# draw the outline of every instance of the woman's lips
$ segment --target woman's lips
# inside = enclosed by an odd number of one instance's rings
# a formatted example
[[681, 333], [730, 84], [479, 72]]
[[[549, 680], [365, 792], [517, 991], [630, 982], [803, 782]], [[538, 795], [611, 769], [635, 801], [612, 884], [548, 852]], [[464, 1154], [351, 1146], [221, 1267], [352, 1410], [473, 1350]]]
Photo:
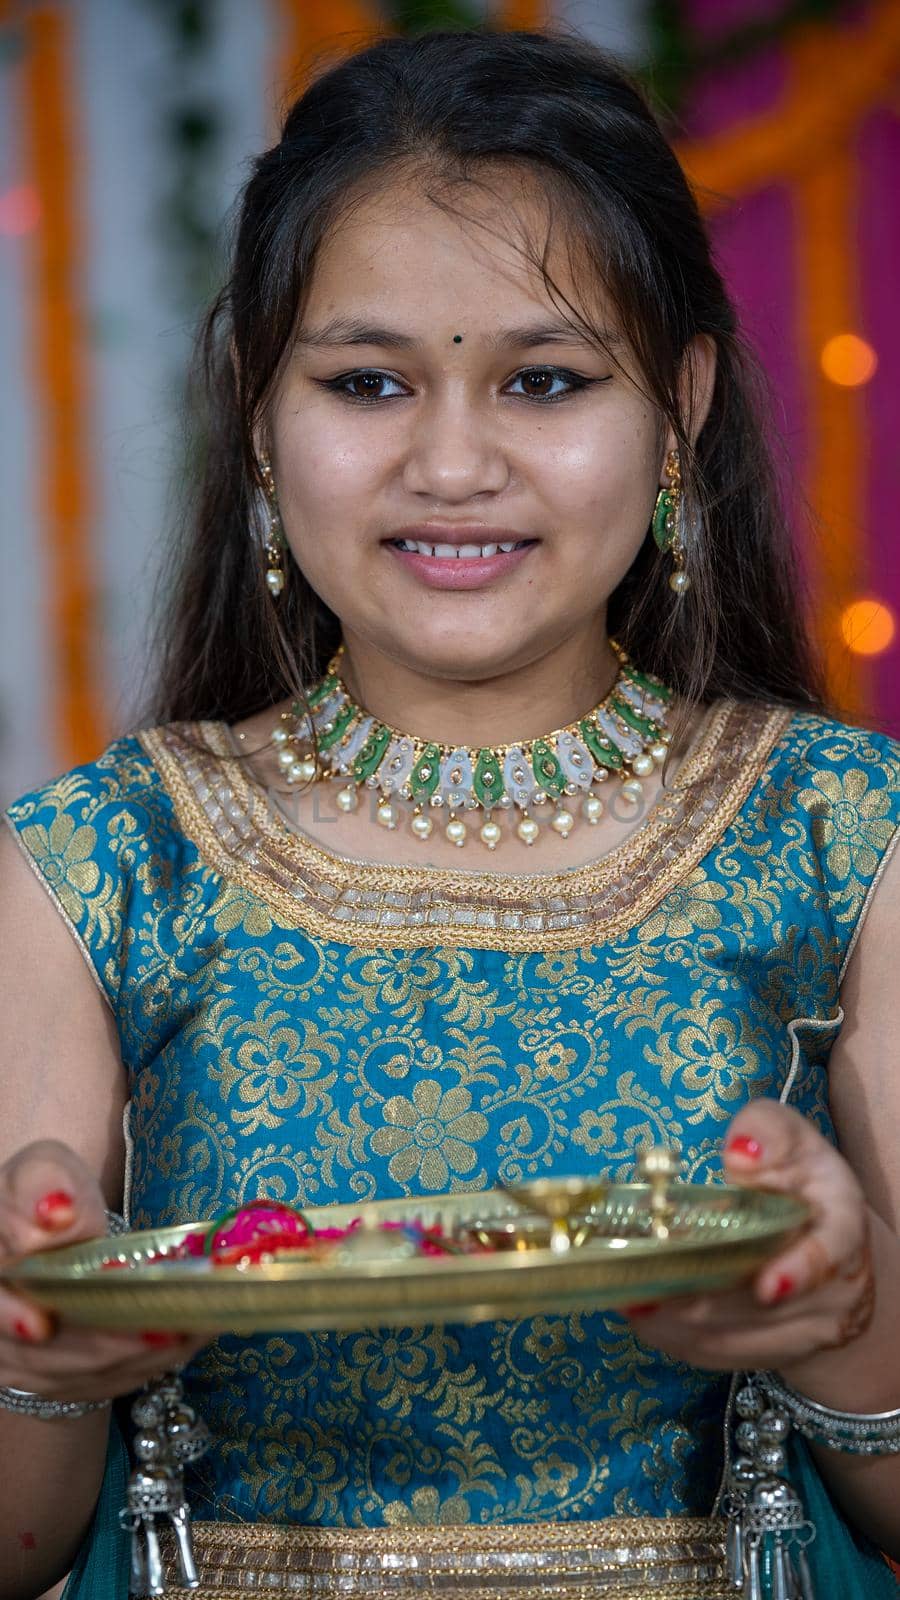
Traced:
[[439, 558], [426, 556], [414, 551], [401, 550], [392, 542], [385, 546], [389, 553], [426, 587], [447, 590], [472, 590], [482, 588], [511, 571], [525, 559], [536, 546], [537, 540], [508, 552], [499, 551], [493, 556], [468, 558], [458, 557]]

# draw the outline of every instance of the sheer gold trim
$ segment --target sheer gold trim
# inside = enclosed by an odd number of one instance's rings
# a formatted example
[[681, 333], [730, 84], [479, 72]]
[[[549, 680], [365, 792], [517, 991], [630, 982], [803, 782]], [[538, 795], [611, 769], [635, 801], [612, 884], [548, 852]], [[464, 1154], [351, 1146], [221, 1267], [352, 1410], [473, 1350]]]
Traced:
[[723, 833], [762, 773], [772, 749], [792, 718], [792, 711], [766, 704], [719, 700], [710, 709], [694, 747], [641, 826], [618, 848], [574, 873], [524, 875], [364, 863], [337, 856], [291, 829], [275, 814], [264, 789], [231, 754], [227, 728], [220, 722], [174, 724], [142, 731], [138, 736], [172, 797], [180, 825], [215, 871], [270, 904], [286, 926], [302, 927], [317, 937], [353, 945], [413, 948], [433, 944], [526, 951], [573, 948], [621, 935], [645, 917], [683, 879]]
[[[279, 1527], [261, 1524], [194, 1523], [194, 1542], [200, 1579], [199, 1600], [246, 1600], [247, 1594], [265, 1594], [273, 1600], [365, 1600], [386, 1595], [392, 1600], [418, 1600], [423, 1595], [488, 1600], [507, 1593], [519, 1600], [596, 1600], [604, 1596], [630, 1600], [734, 1600], [725, 1576], [724, 1525], [719, 1519], [646, 1517], [585, 1522], [383, 1528]], [[163, 1540], [169, 1584], [174, 1582], [174, 1543], [168, 1533]]]

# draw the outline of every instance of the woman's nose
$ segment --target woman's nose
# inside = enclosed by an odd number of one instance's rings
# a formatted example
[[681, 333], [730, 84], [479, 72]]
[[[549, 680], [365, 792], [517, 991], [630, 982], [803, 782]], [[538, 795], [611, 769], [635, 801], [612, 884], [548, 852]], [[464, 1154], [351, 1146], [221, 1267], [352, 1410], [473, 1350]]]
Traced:
[[507, 486], [510, 474], [500, 430], [493, 422], [487, 410], [480, 410], [458, 395], [425, 405], [413, 421], [404, 464], [404, 487], [412, 493], [430, 494], [443, 499], [463, 499], [482, 492], [498, 492]]

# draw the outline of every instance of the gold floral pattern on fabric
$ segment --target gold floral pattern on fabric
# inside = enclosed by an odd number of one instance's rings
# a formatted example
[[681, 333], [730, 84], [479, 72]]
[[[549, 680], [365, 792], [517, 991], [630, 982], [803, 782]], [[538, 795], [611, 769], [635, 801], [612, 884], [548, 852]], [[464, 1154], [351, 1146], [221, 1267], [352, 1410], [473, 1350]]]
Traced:
[[882, 789], [873, 790], [867, 773], [856, 766], [840, 774], [826, 770], [816, 775], [810, 788], [800, 791], [799, 802], [816, 815], [813, 827], [816, 843], [825, 850], [828, 869], [838, 881], [845, 881], [853, 872], [866, 876], [873, 874], [892, 834], [891, 796]]
[[[174, 728], [118, 741], [97, 761], [16, 802], [8, 814], [22, 849], [87, 954], [113, 1010], [131, 1090], [132, 1216], [137, 1227], [211, 1216], [262, 1194], [302, 1205], [468, 1190], [550, 1173], [630, 1172], [643, 1144], [677, 1141], [691, 1180], [721, 1178], [721, 1142], [732, 1115], [754, 1095], [782, 1092], [830, 1138], [826, 1067], [837, 1024], [841, 972], [866, 905], [900, 828], [900, 745], [814, 714], [714, 706], [689, 762], [693, 835], [684, 849], [680, 816], [656, 809], [623, 849], [593, 867], [550, 879], [346, 866], [255, 811], [265, 797], [251, 786], [215, 789], [228, 766]], [[324, 1522], [340, 1529], [471, 1531], [710, 1511], [719, 1481], [727, 1377], [696, 1370], [644, 1348], [620, 1316], [584, 1313], [512, 1323], [215, 1340], [187, 1371], [188, 1393], [212, 1428], [212, 1447], [190, 1484], [200, 1511], [236, 1522]], [[341, 900], [355, 886], [374, 900]], [[225, 729], [201, 724], [215, 746]]]
[[226, 880], [251, 890], [288, 925], [299, 925], [320, 937], [409, 948], [438, 933], [442, 943], [487, 948], [501, 939], [508, 949], [533, 948], [539, 940], [545, 948], [562, 949], [620, 934], [659, 903], [707, 852], [759, 778], [771, 749], [790, 721], [791, 712], [781, 707], [721, 700], [709, 708], [695, 745], [634, 836], [601, 860], [578, 871], [576, 889], [571, 872], [532, 876], [384, 866], [347, 860], [327, 852], [276, 817], [263, 789], [234, 758], [226, 726], [213, 722], [174, 724], [140, 733], [141, 744], [159, 768], [185, 832]]

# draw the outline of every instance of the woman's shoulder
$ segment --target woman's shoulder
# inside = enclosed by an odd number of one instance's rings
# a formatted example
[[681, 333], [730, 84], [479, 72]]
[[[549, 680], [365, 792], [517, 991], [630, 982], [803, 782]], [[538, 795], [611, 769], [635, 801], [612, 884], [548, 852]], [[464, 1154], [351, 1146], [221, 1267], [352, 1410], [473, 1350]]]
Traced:
[[183, 832], [158, 752], [176, 738], [185, 750], [206, 748], [216, 724], [172, 723], [120, 735], [111, 741], [95, 759], [70, 768], [27, 791], [8, 805], [3, 818], [32, 862], [50, 884], [92, 880], [96, 873], [110, 872], [118, 880], [128, 880], [148, 854], [171, 856], [185, 847]]
[[164, 776], [160, 769], [160, 752], [174, 747], [208, 753], [216, 747], [215, 732], [225, 725], [205, 722], [172, 722], [139, 729], [114, 738], [95, 759], [71, 767], [20, 795], [6, 807], [6, 818], [14, 827], [27, 826], [37, 814], [48, 810], [77, 816], [96, 807], [143, 808], [157, 806], [166, 800]]
[[158, 918], [161, 908], [178, 906], [178, 885], [198, 871], [195, 849], [186, 837], [164, 777], [153, 757], [153, 736], [181, 727], [186, 738], [196, 735], [202, 743], [203, 725], [167, 725], [162, 729], [141, 730], [114, 738], [94, 760], [76, 765], [21, 795], [6, 808], [4, 820], [24, 856], [75, 936], [114, 1006], [121, 976], [126, 929], [135, 927], [148, 911]]
[[151, 754], [152, 746], [148, 737], [156, 730], [139, 730], [115, 737], [95, 759], [73, 766], [26, 791], [7, 806], [4, 818], [25, 844], [37, 842], [36, 832], [52, 830], [58, 840], [79, 831], [81, 846], [95, 852], [103, 843], [99, 836], [89, 840], [88, 836], [102, 821], [102, 832], [107, 838], [142, 827], [157, 827], [169, 805], [160, 772]]

